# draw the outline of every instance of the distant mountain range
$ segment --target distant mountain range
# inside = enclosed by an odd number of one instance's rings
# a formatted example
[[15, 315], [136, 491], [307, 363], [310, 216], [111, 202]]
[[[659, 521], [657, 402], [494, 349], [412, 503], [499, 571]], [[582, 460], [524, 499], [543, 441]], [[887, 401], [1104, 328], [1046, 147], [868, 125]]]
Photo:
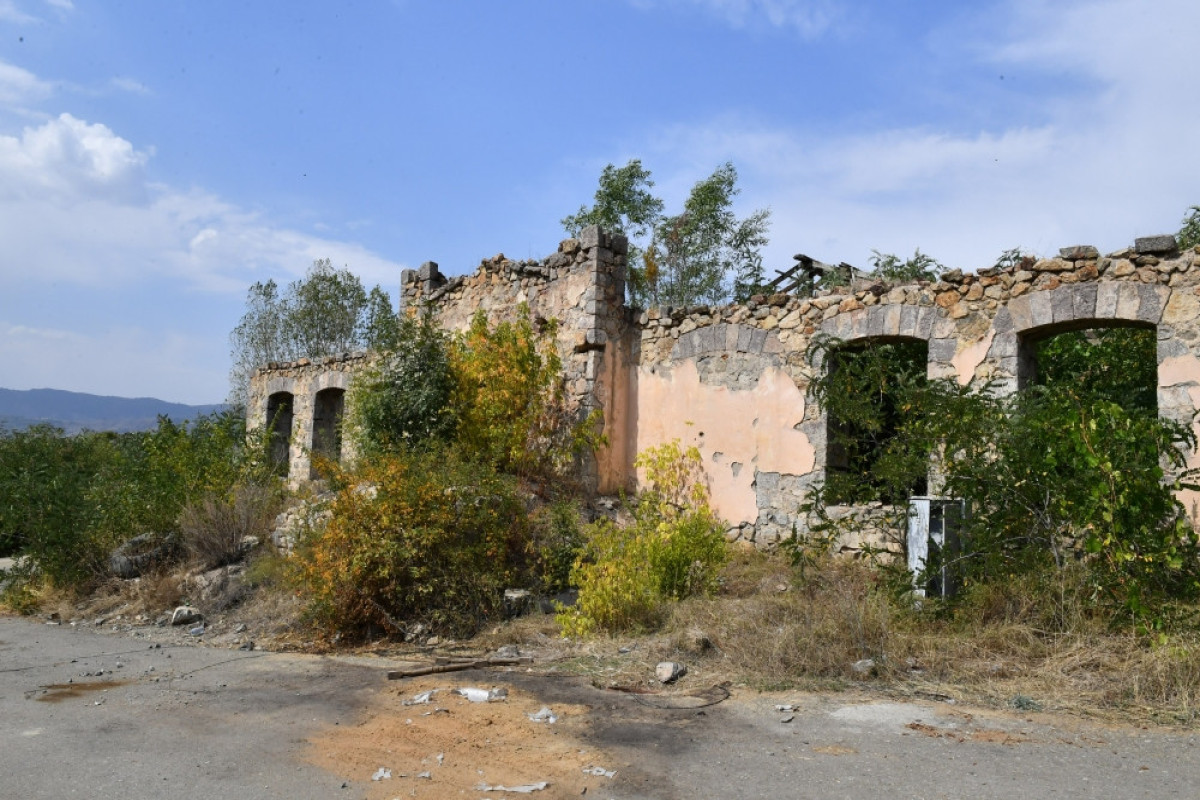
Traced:
[[158, 416], [165, 415], [177, 423], [225, 408], [223, 404], [191, 405], [169, 402], [151, 398], [128, 398], [105, 396], [51, 389], [15, 390], [0, 388], [0, 427], [8, 429], [21, 429], [37, 424], [48, 424], [61, 428], [69, 434], [85, 430], [126, 432], [148, 430], [156, 427]]

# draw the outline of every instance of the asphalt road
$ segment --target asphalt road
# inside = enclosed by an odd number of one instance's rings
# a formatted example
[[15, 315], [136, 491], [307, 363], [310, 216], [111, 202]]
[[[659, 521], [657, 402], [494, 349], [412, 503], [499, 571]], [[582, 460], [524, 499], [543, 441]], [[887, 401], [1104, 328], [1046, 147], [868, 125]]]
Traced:
[[[605, 756], [618, 772], [599, 798], [854, 798], [1200, 798], [1200, 737], [1192, 733], [1094, 725], [1063, 717], [982, 711], [939, 702], [899, 703], [863, 696], [735, 692], [730, 700], [701, 708], [657, 708], [655, 699], [599, 690], [578, 679], [492, 673], [464, 678], [511, 685], [535, 693], [547, 703], [587, 705], [588, 717], [568, 733]], [[385, 661], [369, 665], [352, 660], [151, 644], [144, 640], [14, 618], [0, 618], [0, 798], [271, 798], [359, 798], [373, 789], [304, 763], [306, 741], [333, 725], [354, 725], [388, 687]], [[533, 797], [560, 797], [553, 786]], [[435, 782], [421, 796], [437, 797]]]

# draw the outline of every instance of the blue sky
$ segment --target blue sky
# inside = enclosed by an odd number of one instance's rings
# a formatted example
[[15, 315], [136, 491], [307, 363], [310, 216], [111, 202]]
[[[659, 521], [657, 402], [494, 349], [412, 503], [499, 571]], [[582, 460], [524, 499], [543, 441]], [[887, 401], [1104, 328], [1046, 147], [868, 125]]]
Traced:
[[1041, 255], [1081, 242], [1115, 251], [1138, 236], [1175, 231], [1189, 205], [1200, 204], [1200, 4], [1192, 0], [1031, 0], [892, 2], [837, 0], [571, 0], [311, 2], [0, 0], [0, 350], [4, 388], [55, 388], [198, 403], [223, 400], [227, 390], [228, 334], [244, 310], [245, 289], [256, 280], [292, 281], [323, 256], [396, 294], [401, 269], [434, 259], [450, 275], [471, 271], [483, 256], [542, 257], [557, 247], [561, 218], [590, 200], [603, 165], [641, 157], [672, 212], [693, 184], [728, 160], [740, 170], [740, 212], [768, 206], [773, 213], [767, 272], [790, 265], [794, 252], [865, 266], [872, 249], [908, 255], [918, 246], [950, 267], [977, 269], [1016, 245]]

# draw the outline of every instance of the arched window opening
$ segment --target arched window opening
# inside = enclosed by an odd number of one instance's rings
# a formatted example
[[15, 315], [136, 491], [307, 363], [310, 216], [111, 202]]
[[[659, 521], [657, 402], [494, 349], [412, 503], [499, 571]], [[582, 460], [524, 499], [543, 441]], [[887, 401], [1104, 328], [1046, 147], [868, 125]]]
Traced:
[[287, 477], [289, 473], [290, 453], [290, 445], [292, 434], [294, 397], [290, 392], [277, 392], [268, 397], [266, 422], [270, 430], [270, 458], [273, 472], [282, 477]]
[[[312, 453], [335, 462], [340, 461], [341, 449], [341, 425], [344, 409], [345, 390], [338, 388], [330, 388], [318, 392], [315, 399], [312, 440]], [[314, 468], [311, 478], [318, 477]]]
[[927, 486], [926, 454], [908, 453], [900, 433], [909, 407], [906, 396], [926, 383], [928, 346], [924, 340], [892, 338], [859, 340], [839, 346], [830, 353], [825, 404], [827, 416], [826, 471], [826, 489], [828, 501], [837, 504], [858, 504], [879, 501], [889, 504], [906, 503], [909, 496], [925, 494]]
[[1026, 364], [1025, 387], [1038, 386], [1057, 393], [1064, 393], [1086, 402], [1101, 401], [1115, 403], [1129, 413], [1157, 413], [1157, 334], [1154, 326], [1096, 327], [1031, 335], [1025, 344]]

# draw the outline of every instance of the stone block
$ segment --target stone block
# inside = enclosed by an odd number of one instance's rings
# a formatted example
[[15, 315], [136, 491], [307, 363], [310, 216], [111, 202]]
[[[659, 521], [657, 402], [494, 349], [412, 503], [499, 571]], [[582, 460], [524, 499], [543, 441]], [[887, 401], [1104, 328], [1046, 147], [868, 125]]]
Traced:
[[751, 333], [750, 352], [757, 353], [761, 353], [767, 337], [767, 332], [757, 328], [752, 328]]
[[998, 359], [1014, 357], [1018, 356], [1019, 344], [1016, 334], [1011, 331], [1003, 334], [997, 334], [993, 339], [992, 344], [987, 354], [987, 358], [992, 359]]
[[580, 246], [585, 250], [603, 246], [601, 231], [599, 226], [594, 225], [584, 228], [579, 237]]
[[749, 326], [739, 326], [738, 338], [736, 348], [737, 352], [750, 352], [751, 346], [753, 328]]
[[1190, 291], [1182, 290], [1173, 292], [1165, 307], [1162, 317], [1163, 323], [1178, 324], [1195, 323], [1200, 316], [1200, 298]]
[[1093, 284], [1083, 284], [1072, 287], [1073, 318], [1077, 320], [1091, 319], [1095, 318], [1097, 292], [1097, 286]]
[[1169, 234], [1135, 238], [1134, 250], [1137, 254], [1164, 254], [1174, 252], [1177, 248], [1178, 244], [1174, 236]]
[[729, 324], [724, 326], [725, 332], [725, 340], [723, 349], [729, 352], [736, 352], [738, 349], [738, 342], [741, 326], [734, 324]]
[[1118, 290], [1116, 313], [1116, 319], [1129, 320], [1137, 319], [1140, 304], [1139, 285], [1130, 283], [1120, 283]]
[[1026, 295], [1013, 299], [1008, 303], [1007, 308], [1012, 319], [1013, 329], [1017, 332], [1022, 332], [1029, 329], [1033, 326], [1031, 306], [1031, 300], [1034, 295]]
[[1140, 321], [1156, 324], [1161, 320], [1165, 299], [1164, 295], [1168, 294], [1170, 290], [1154, 285], [1143, 284], [1138, 287], [1139, 302], [1137, 317]]
[[780, 354], [784, 352], [784, 347], [780, 336], [777, 331], [770, 331], [767, 336], [763, 348], [763, 354]]
[[901, 306], [884, 306], [884, 335], [889, 336], [900, 335]]
[[1053, 319], [1054, 323], [1068, 322], [1074, 319], [1073, 295], [1070, 288], [1064, 288], [1057, 291], [1049, 292], [1050, 296]]
[[914, 327], [914, 335], [922, 339], [929, 340], [934, 322], [938, 316], [937, 312], [931, 307], [924, 306], [919, 308], [918, 313], [917, 321]]
[[1061, 248], [1059, 252], [1061, 258], [1068, 261], [1093, 260], [1099, 258], [1100, 254], [1098, 250], [1094, 246], [1088, 245], [1078, 245], [1070, 247]]
[[998, 310], [994, 318], [992, 326], [993, 330], [998, 334], [1008, 333], [1013, 331], [1013, 320], [1010, 311], [1005, 307]]
[[1049, 292], [1035, 292], [1030, 297], [1030, 311], [1032, 319], [1032, 327], [1039, 327], [1051, 324], [1054, 322], [1052, 301]]
[[942, 338], [929, 341], [928, 358], [929, 362], [948, 363], [953, 359], [956, 354], [958, 341], [954, 338]]
[[1117, 315], [1117, 307], [1120, 294], [1120, 288], [1123, 284], [1112, 282], [1102, 282], [1097, 285], [1095, 319], [1114, 319]]
[[902, 305], [901, 310], [899, 326], [901, 335], [917, 337], [916, 324], [918, 316], [918, 308], [913, 305]]
[[438, 280], [442, 277], [437, 262], [427, 261], [420, 266], [418, 273], [418, 277], [420, 281], [434, 281]]
[[675, 343], [671, 350], [671, 360], [682, 360], [694, 357], [693, 341], [690, 336], [686, 335], [680, 337]]

